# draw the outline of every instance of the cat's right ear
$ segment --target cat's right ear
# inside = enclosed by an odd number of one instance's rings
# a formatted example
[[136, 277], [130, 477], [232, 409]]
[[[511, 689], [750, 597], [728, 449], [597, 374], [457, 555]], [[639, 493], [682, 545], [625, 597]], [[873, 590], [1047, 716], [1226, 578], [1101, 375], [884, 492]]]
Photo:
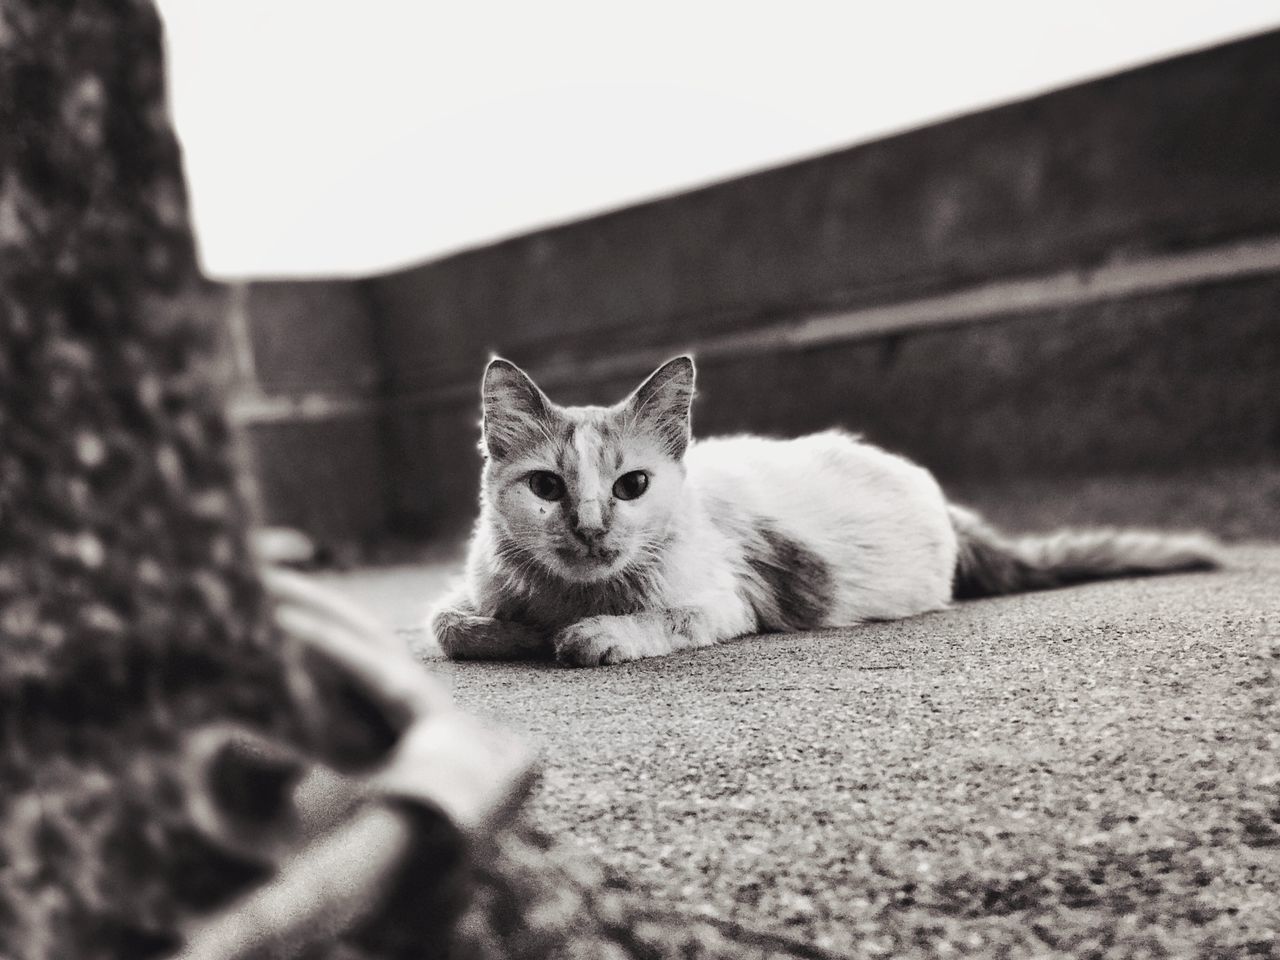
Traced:
[[550, 419], [551, 403], [527, 374], [515, 365], [501, 358], [493, 358], [488, 365], [482, 381], [483, 435], [483, 449], [493, 458], [502, 459], [523, 443], [546, 432], [540, 427]]
[[691, 440], [691, 406], [694, 395], [695, 369], [691, 356], [679, 356], [663, 364], [625, 401], [637, 422], [645, 423], [655, 431], [673, 457], [679, 459], [683, 456]]

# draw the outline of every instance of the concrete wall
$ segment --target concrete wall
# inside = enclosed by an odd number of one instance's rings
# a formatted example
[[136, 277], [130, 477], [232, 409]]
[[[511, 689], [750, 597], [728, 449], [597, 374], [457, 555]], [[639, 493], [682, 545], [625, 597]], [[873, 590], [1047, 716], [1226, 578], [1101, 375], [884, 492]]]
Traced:
[[839, 423], [912, 455], [955, 484], [1017, 476], [1180, 471], [1194, 466], [1272, 463], [1280, 459], [1280, 227], [1280, 33], [1273, 33], [697, 191], [514, 240], [360, 283], [360, 301], [373, 319], [383, 387], [383, 515], [392, 527], [445, 531], [469, 520], [475, 497], [477, 381], [488, 354], [500, 351], [544, 380], [553, 397], [567, 401], [615, 399], [666, 354], [693, 348], [702, 371], [697, 429], [793, 433]]
[[333, 543], [372, 542], [389, 530], [388, 491], [392, 478], [386, 468], [383, 355], [377, 325], [358, 283], [335, 281], [254, 283], [233, 292], [230, 323], [239, 384], [232, 409], [244, 435], [259, 510], [266, 522], [300, 528]]

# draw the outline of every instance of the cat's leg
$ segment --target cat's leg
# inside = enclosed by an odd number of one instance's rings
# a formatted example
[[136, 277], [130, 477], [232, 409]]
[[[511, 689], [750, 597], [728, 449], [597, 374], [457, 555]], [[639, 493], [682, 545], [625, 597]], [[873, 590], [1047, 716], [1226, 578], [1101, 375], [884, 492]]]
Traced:
[[480, 615], [465, 598], [453, 597], [437, 606], [428, 617], [429, 630], [447, 657], [451, 659], [502, 660], [545, 658], [551, 653], [551, 646], [546, 632], [522, 623]]
[[556, 660], [574, 666], [597, 666], [665, 655], [680, 650], [706, 646], [751, 632], [755, 626], [749, 611], [738, 598], [733, 597], [720, 604], [703, 607], [687, 606], [628, 615], [609, 615], [588, 617], [560, 630], [553, 639]]

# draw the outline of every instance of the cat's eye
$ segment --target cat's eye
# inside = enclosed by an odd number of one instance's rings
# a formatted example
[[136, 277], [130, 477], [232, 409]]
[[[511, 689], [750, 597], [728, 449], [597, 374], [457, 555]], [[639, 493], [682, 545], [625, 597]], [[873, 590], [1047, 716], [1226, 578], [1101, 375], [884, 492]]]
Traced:
[[541, 499], [548, 501], [558, 501], [564, 496], [564, 484], [560, 477], [553, 473], [546, 471], [535, 471], [528, 476], [528, 484], [533, 493]]
[[632, 500], [638, 498], [648, 489], [649, 475], [644, 471], [631, 471], [618, 478], [613, 487], [614, 496], [622, 500]]

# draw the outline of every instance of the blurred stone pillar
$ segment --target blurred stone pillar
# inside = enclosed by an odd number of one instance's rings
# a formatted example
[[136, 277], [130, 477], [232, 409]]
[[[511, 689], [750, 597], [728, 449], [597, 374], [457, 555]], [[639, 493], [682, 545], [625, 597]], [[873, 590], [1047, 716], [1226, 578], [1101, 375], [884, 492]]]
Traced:
[[[274, 817], [311, 756], [344, 771], [381, 762], [411, 719], [353, 680], [348, 670], [277, 631], [246, 544], [246, 521], [223, 411], [216, 292], [198, 276], [178, 151], [165, 109], [160, 24], [149, 0], [0, 0], [0, 956], [20, 960], [115, 957], [139, 960], [179, 950], [192, 919], [208, 915], [274, 874]], [[246, 760], [211, 754], [212, 782], [193, 782], [192, 747], [220, 730], [258, 736], [281, 752]], [[204, 800], [261, 828], [258, 846], [227, 841], [197, 815]], [[426, 894], [426, 925], [401, 924], [417, 935], [448, 920]]]

